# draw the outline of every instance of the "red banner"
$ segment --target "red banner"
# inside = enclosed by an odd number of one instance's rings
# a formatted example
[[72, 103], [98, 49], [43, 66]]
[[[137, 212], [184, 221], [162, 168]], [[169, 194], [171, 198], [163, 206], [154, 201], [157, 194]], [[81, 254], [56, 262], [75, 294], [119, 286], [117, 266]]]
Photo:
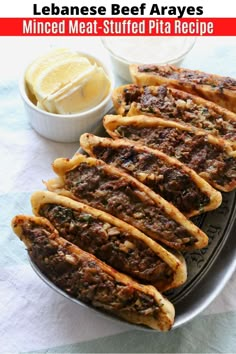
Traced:
[[83, 17], [74, 17], [70, 18], [64, 17], [37, 18], [0, 18], [0, 36], [236, 36], [236, 18], [160, 18], [141, 18], [111, 17], [107, 18]]

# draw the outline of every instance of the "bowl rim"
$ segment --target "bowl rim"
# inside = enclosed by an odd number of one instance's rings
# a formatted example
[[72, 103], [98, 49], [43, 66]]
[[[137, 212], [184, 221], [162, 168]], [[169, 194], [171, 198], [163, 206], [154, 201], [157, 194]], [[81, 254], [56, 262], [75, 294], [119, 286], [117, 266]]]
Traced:
[[25, 74], [29, 66], [33, 61], [27, 65], [21, 74], [18, 85], [20, 94], [25, 104], [26, 104], [41, 115], [52, 117], [59, 119], [65, 119], [72, 118], [70, 119], [83, 118], [87, 116], [94, 113], [102, 107], [106, 105], [110, 100], [115, 83], [114, 75], [110, 67], [102, 62], [99, 58], [88, 52], [82, 51], [74, 51], [80, 54], [92, 59], [101, 66], [102, 66], [110, 80], [110, 88], [109, 92], [103, 100], [97, 105], [87, 110], [81, 112], [70, 114], [61, 114], [53, 113], [43, 110], [38, 107], [32, 102], [28, 96], [25, 78]]
[[100, 39], [104, 47], [109, 53], [111, 56], [127, 65], [134, 64], [155, 64], [160, 65], [171, 64], [179, 61], [183, 59], [191, 50], [195, 44], [197, 39], [197, 37], [195, 36], [190, 36], [188, 37], [184, 37], [184, 39], [186, 39], [190, 41], [189, 45], [188, 45], [186, 50], [178, 56], [177, 56], [172, 59], [164, 61], [158, 61], [151, 63], [142, 62], [138, 61], [132, 61], [127, 59], [122, 56], [117, 54], [108, 46], [106, 37], [100, 37]]

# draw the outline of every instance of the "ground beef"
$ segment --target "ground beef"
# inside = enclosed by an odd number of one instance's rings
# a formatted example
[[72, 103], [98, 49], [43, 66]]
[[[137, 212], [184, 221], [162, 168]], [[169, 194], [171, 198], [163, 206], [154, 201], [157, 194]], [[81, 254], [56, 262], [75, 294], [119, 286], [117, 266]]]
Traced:
[[198, 173], [205, 172], [209, 175], [209, 182], [213, 182], [223, 186], [232, 182], [236, 177], [236, 168], [235, 159], [226, 154], [221, 146], [216, 145], [209, 143], [207, 135], [197, 135], [191, 132], [186, 131], [170, 127], [156, 126], [158, 127], [139, 127], [135, 126], [119, 126], [116, 131], [121, 137], [125, 137], [133, 141], [137, 141], [152, 148], [162, 151], [168, 155], [176, 158], [194, 170]]
[[142, 113], [152, 114], [167, 119], [186, 123], [205, 130], [216, 136], [220, 136], [228, 140], [236, 141], [236, 121], [226, 119], [225, 115], [215, 109], [196, 103], [191, 95], [186, 94], [186, 98], [183, 98], [181, 91], [174, 91], [164, 86], [160, 86], [154, 89], [149, 87], [139, 88], [140, 92], [139, 97], [137, 94], [137, 87], [133, 88], [131, 84], [128, 90], [128, 87], [124, 93], [124, 99], [127, 104], [126, 97], [128, 91], [129, 97], [134, 89], [138, 98], [135, 100], [138, 109]]
[[67, 247], [58, 246], [55, 242], [49, 240], [47, 235], [48, 231], [43, 228], [36, 225], [30, 225], [28, 224], [24, 226], [24, 233], [32, 241], [32, 245], [29, 250], [30, 256], [34, 262], [40, 269], [53, 283], [71, 296], [86, 303], [87, 303], [118, 315], [125, 312], [147, 315], [151, 315], [157, 319], [159, 315], [159, 307], [154, 298], [144, 292], [138, 291], [130, 285], [126, 285], [117, 281], [110, 275], [106, 273], [94, 259], [90, 258], [88, 254], [81, 255], [81, 257], [77, 257], [70, 252]]
[[90, 166], [84, 162], [74, 169], [67, 172], [65, 176], [65, 188], [72, 192], [77, 199], [94, 207], [105, 211], [133, 225], [151, 237], [161, 240], [175, 247], [183, 245], [190, 245], [195, 242], [193, 236], [188, 233], [183, 226], [180, 225], [168, 216], [161, 205], [158, 205], [150, 198], [133, 184], [125, 178], [113, 175], [106, 172], [103, 166]]
[[158, 158], [154, 154], [145, 152], [140, 152], [133, 147], [119, 147], [118, 149], [101, 145], [93, 146], [93, 152], [97, 158], [101, 159], [107, 163], [111, 163], [123, 169], [134, 176], [140, 179], [140, 173], [143, 173], [147, 176], [141, 181], [161, 196], [165, 199], [174, 204], [177, 208], [183, 212], [188, 213], [194, 210], [199, 210], [209, 203], [209, 197], [202, 193], [192, 180], [189, 175], [184, 172], [181, 168], [171, 165], [164, 161]]
[[61, 237], [62, 237], [86, 251], [93, 254], [98, 258], [104, 261], [115, 268], [132, 276], [140, 279], [154, 283], [164, 280], [167, 284], [173, 280], [173, 272], [170, 267], [149, 248], [143, 241], [135, 239], [127, 232], [125, 232], [114, 226], [97, 219], [91, 215], [68, 208], [63, 206], [51, 204], [44, 204], [40, 210], [40, 215], [46, 217], [58, 231]]
[[218, 88], [220, 91], [222, 88], [227, 89], [236, 89], [236, 80], [232, 78], [228, 77], [217, 77], [214, 75], [206, 73], [199, 71], [194, 71], [186, 69], [178, 69], [169, 65], [163, 66], [150, 65], [146, 64], [147, 65], [141, 65], [137, 68], [139, 72], [147, 72], [157, 74], [162, 77], [170, 79], [178, 80], [182, 82], [208, 85], [214, 88]]
[[134, 101], [138, 100], [140, 97], [141, 93], [139, 87], [140, 86], [133, 85], [132, 90], [126, 89], [125, 87], [124, 92], [126, 98], [126, 102], [127, 104], [131, 104]]

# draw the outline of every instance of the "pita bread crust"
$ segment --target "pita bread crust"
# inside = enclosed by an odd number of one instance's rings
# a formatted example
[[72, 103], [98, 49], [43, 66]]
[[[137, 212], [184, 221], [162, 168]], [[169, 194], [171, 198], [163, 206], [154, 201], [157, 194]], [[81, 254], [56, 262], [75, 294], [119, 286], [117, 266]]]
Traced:
[[[127, 139], [123, 139], [113, 140], [105, 138], [100, 138], [95, 136], [91, 134], [86, 133], [81, 136], [81, 145], [87, 153], [94, 157], [92, 150], [92, 147], [96, 145], [101, 143], [102, 145], [109, 146], [109, 145], [118, 149], [119, 147], [124, 146], [136, 147], [137, 151], [142, 151], [153, 154], [159, 158], [165, 161], [171, 165], [175, 165], [175, 168], [179, 169], [188, 175], [194, 183], [201, 191], [203, 193], [209, 197], [210, 201], [208, 205], [206, 205], [202, 211], [193, 209], [184, 215], [190, 217], [198, 215], [202, 212], [204, 212], [215, 209], [220, 205], [222, 201], [222, 197], [220, 193], [213, 188], [202, 178], [194, 171], [185, 165], [175, 158], [167, 155], [158, 150], [155, 150], [131, 141]], [[158, 197], [162, 199], [162, 203], [168, 203], [162, 198], [158, 195]], [[140, 180], [142, 182], [141, 177]]]
[[[127, 107], [124, 97], [124, 90], [131, 88], [138, 88], [142, 93], [144, 89], [142, 86], [138, 86], [134, 84], [129, 84], [118, 87], [113, 91], [112, 98], [115, 110], [118, 115], [129, 116], [144, 115], [161, 118], [161, 114], [155, 113], [143, 112], [140, 108], [139, 103], [135, 101], [131, 102]], [[232, 122], [236, 123], [236, 114], [212, 102], [198, 96], [193, 95], [189, 93], [179, 90], [173, 88], [167, 87], [168, 92], [172, 95], [176, 102], [175, 96], [177, 95], [179, 100], [186, 100], [190, 99], [198, 105], [201, 105], [209, 110], [214, 112], [219, 115], [226, 121]], [[234, 138], [230, 139], [225, 139], [215, 127], [214, 130], [205, 130], [207, 129], [197, 127], [197, 129], [202, 131], [208, 134], [211, 134], [225, 140], [235, 151], [236, 147], [236, 141], [234, 140], [236, 137], [236, 131]], [[155, 95], [159, 88], [159, 86], [148, 86], [149, 91]], [[187, 126], [193, 126], [192, 122], [177, 121]]]
[[[191, 176], [191, 179], [195, 182], [200, 178], [194, 171], [188, 168], [177, 160], [166, 155], [156, 150], [151, 149], [137, 144], [131, 143], [124, 139], [114, 140], [107, 138], [102, 138], [95, 136], [91, 134], [85, 133], [80, 137], [80, 143], [84, 150], [92, 157], [96, 157], [93, 152], [93, 147], [98, 145], [101, 146], [113, 147], [118, 149], [122, 146], [131, 147], [138, 150], [137, 151], [150, 153], [159, 157], [161, 156], [169, 162], [175, 164], [173, 165], [178, 166]], [[189, 250], [192, 249], [197, 249], [202, 248], [207, 246], [208, 242], [208, 238], [206, 234], [190, 221], [172, 204], [168, 202], [160, 196], [156, 194], [157, 197], [166, 213], [174, 220], [178, 223], [182, 225], [190, 234], [194, 236], [197, 240], [193, 247], [185, 248]], [[208, 183], [202, 179], [201, 190], [207, 192], [209, 187]], [[194, 211], [190, 214], [195, 214], [196, 211]], [[162, 242], [166, 242], [163, 239]]]
[[[156, 72], [138, 72], [138, 65], [134, 64], [130, 66], [130, 71], [133, 82], [139, 85], [146, 85], [150, 86], [161, 85], [166, 85], [170, 87], [178, 89], [201, 97], [205, 99], [213, 102], [231, 111], [236, 113], [236, 89], [222, 88], [222, 79], [228, 79], [222, 76], [210, 74], [205, 73], [197, 70], [193, 70], [181, 68], [176, 67], [172, 65], [161, 66], [155, 65], [155, 67], [166, 70], [170, 68], [172, 72], [176, 74], [176, 78], [170, 78], [162, 76]], [[183, 71], [188, 73], [192, 76], [199, 74], [208, 75], [208, 80], [212, 80], [212, 85], [208, 84], [203, 84], [191, 82], [187, 78], [181, 79], [177, 76], [183, 72]]]
[[[228, 144], [224, 139], [219, 139], [213, 135], [207, 134], [196, 128], [184, 125], [178, 122], [166, 120], [167, 119], [157, 118], [153, 119], [153, 118], [149, 116], [141, 115], [130, 117], [124, 117], [120, 115], [106, 115], [103, 120], [104, 126], [108, 134], [114, 139], [120, 139], [120, 135], [114, 131], [120, 126], [127, 126], [131, 125], [135, 127], [168, 127], [190, 132], [196, 135], [206, 136], [208, 143], [214, 146], [220, 147], [228, 158], [232, 157], [232, 158], [236, 159], [236, 151], [233, 150], [230, 144]], [[221, 185], [215, 182], [210, 178], [208, 173], [203, 171], [199, 175], [214, 187], [224, 192], [230, 192], [236, 188], [236, 180], [233, 180], [229, 183], [225, 185]], [[217, 194], [213, 188], [209, 188], [209, 194], [210, 202], [206, 211], [209, 211], [217, 208], [220, 204], [221, 198], [218, 192]]]
[[[42, 205], [49, 203], [61, 205], [80, 212], [81, 211], [89, 214], [105, 223], [108, 223], [115, 226], [124, 233], [128, 233], [131, 237], [142, 241], [161, 259], [173, 270], [173, 281], [166, 285], [163, 281], [151, 284], [161, 291], [165, 291], [169, 289], [175, 288], [183, 284], [187, 278], [187, 270], [184, 258], [179, 254], [175, 255], [168, 251], [152, 239], [134, 227], [115, 217], [100, 210], [91, 207], [83, 203], [74, 200], [65, 196], [48, 191], [38, 191], [32, 194], [31, 201], [33, 213], [37, 216], [40, 216], [39, 211]], [[63, 195], [63, 190], [61, 192]]]
[[143, 285], [136, 282], [129, 277], [123, 274], [118, 272], [98, 259], [94, 256], [82, 250], [59, 236], [57, 232], [54, 228], [45, 218], [29, 216], [19, 215], [12, 220], [12, 227], [17, 236], [23, 241], [29, 250], [31, 246], [31, 242], [24, 233], [22, 226], [25, 223], [30, 223], [32, 222], [37, 224], [43, 228], [45, 227], [51, 230], [51, 234], [48, 236], [49, 242], [52, 241], [54, 245], [65, 247], [70, 253], [78, 259], [83, 259], [95, 262], [100, 269], [109, 275], [118, 282], [151, 296], [154, 299], [155, 303], [159, 305], [159, 317], [157, 319], [150, 315], [133, 314], [127, 311], [121, 311], [117, 312], [117, 315], [132, 323], [142, 324], [161, 331], [168, 331], [171, 327], [173, 325], [175, 313], [174, 306], [151, 285]]

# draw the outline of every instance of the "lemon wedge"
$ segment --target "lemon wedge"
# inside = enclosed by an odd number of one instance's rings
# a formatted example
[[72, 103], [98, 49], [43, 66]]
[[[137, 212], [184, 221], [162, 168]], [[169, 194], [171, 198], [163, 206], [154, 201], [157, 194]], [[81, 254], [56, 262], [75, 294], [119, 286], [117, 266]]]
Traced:
[[55, 94], [49, 96], [43, 103], [47, 110], [55, 113], [62, 114], [71, 114], [84, 111], [89, 109], [95, 106], [101, 102], [108, 94], [110, 89], [110, 82], [106, 74], [102, 68], [95, 65], [79, 76], [72, 82], [59, 91]]
[[47, 111], [46, 107], [45, 106], [44, 107], [42, 103], [38, 101], [37, 104], [36, 104], [39, 109]]
[[58, 48], [36, 59], [28, 68], [25, 74], [25, 79], [31, 94], [34, 94], [34, 89], [35, 83], [38, 77], [43, 71], [52, 65], [56, 64], [55, 63], [65, 59], [77, 57], [79, 55], [75, 52], [73, 52], [68, 49], [64, 48]]
[[74, 80], [77, 76], [81, 74], [88, 69], [91, 65], [88, 59], [83, 57], [71, 59], [64, 60], [51, 66], [42, 72], [38, 77], [35, 83], [34, 88], [35, 95], [38, 101], [42, 101], [50, 95], [59, 90], [70, 82]]
[[25, 75], [25, 79], [29, 98], [38, 108], [52, 113], [61, 114], [71, 114], [81, 112], [90, 109], [100, 103], [109, 93], [111, 85], [109, 78], [102, 67], [94, 59], [62, 47], [61, 49], [56, 49], [34, 61], [28, 68]]

